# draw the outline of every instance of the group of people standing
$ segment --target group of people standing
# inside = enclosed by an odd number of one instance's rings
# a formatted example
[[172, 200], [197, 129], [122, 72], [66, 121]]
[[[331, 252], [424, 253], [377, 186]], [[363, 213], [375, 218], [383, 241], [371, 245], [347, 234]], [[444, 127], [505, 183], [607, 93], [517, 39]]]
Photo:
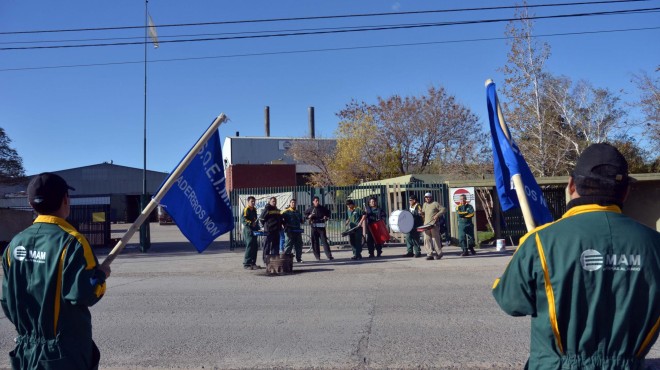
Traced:
[[304, 217], [297, 209], [297, 199], [290, 199], [289, 207], [281, 211], [277, 207], [277, 198], [271, 197], [261, 214], [257, 217], [256, 197], [250, 196], [247, 200], [247, 205], [242, 212], [241, 221], [243, 228], [243, 235], [246, 242], [246, 249], [243, 264], [244, 268], [253, 270], [263, 268], [256, 264], [258, 246], [256, 233], [260, 231], [263, 224], [263, 233], [266, 237], [263, 248], [263, 260], [265, 264], [270, 256], [279, 256], [280, 252], [279, 244], [281, 231], [284, 230], [285, 238], [284, 254], [295, 254], [296, 261], [302, 264], [302, 234], [303, 230], [302, 226], [305, 221], [309, 223], [312, 229], [312, 247], [316, 260], [320, 260], [320, 244], [323, 245], [325, 255], [328, 260], [334, 260], [326, 235], [326, 223], [330, 216], [330, 211], [319, 203], [319, 198], [315, 196], [310, 207], [304, 211]]
[[[256, 233], [262, 230], [266, 238], [263, 247], [264, 264], [269, 256], [295, 253], [296, 262], [302, 262], [302, 224], [307, 221], [311, 227], [312, 250], [317, 261], [321, 260], [320, 249], [322, 244], [327, 260], [334, 260], [327, 238], [326, 227], [331, 212], [321, 204], [318, 196], [313, 197], [311, 206], [302, 214], [296, 209], [297, 199], [291, 199], [288, 208], [281, 211], [277, 208], [277, 199], [272, 196], [259, 216], [255, 207], [256, 199], [250, 195], [241, 218], [246, 246], [245, 256], [243, 264], [245, 269], [261, 269], [256, 263], [258, 246]], [[415, 195], [409, 195], [410, 210], [414, 219], [414, 226], [406, 236], [407, 253], [403, 257], [422, 257], [419, 241], [420, 233], [417, 229], [423, 230], [424, 240], [423, 244], [427, 260], [440, 260], [443, 255], [443, 246], [442, 235], [446, 233], [445, 208], [434, 200], [432, 193], [425, 193], [423, 205], [419, 203]], [[386, 219], [386, 211], [378, 206], [378, 199], [372, 196], [363, 210], [350, 199], [346, 201], [347, 209], [344, 225], [352, 232], [347, 233], [353, 252], [352, 260], [362, 260], [363, 241], [366, 240], [369, 258], [380, 257], [384, 246], [371, 231], [370, 225]], [[475, 255], [472, 219], [474, 215], [474, 208], [467, 202], [466, 195], [461, 195], [461, 203], [456, 209], [459, 221], [459, 244], [463, 250], [461, 256]], [[279, 246], [282, 231], [284, 231], [285, 241], [283, 251]]]
[[[438, 260], [442, 258], [443, 238], [447, 230], [445, 216], [446, 208], [434, 200], [431, 193], [424, 194], [424, 205], [420, 204], [417, 198], [414, 194], [409, 196], [409, 211], [413, 215], [414, 223], [412, 230], [406, 234], [406, 242], [407, 250], [403, 257], [413, 257], [417, 258], [422, 257], [421, 248], [419, 244], [420, 232], [419, 230], [423, 230], [424, 239], [423, 244], [426, 254], [426, 260]], [[472, 221], [474, 214], [474, 207], [468, 203], [465, 195], [461, 195], [461, 203], [457, 206], [459, 243], [462, 250], [461, 256], [476, 255], [474, 248], [474, 227]]]

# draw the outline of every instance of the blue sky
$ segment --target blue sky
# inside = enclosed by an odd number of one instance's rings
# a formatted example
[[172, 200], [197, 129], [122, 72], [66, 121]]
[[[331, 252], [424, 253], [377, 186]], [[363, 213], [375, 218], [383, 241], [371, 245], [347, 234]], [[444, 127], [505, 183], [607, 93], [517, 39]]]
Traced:
[[[153, 170], [170, 172], [218, 113], [224, 112], [232, 121], [220, 127], [221, 138], [239, 131], [241, 136], [260, 136], [264, 134], [264, 106], [271, 106], [271, 136], [308, 136], [307, 108], [315, 106], [317, 137], [332, 137], [338, 124], [335, 114], [353, 99], [374, 103], [377, 96], [422, 94], [430, 85], [443, 85], [487, 124], [484, 82], [489, 77], [500, 85], [504, 80], [498, 69], [505, 64], [508, 50], [504, 40], [472, 41], [468, 40], [504, 37], [505, 22], [468, 25], [290, 37], [161, 44], [159, 49], [148, 48], [148, 60], [185, 59], [191, 60], [148, 63], [147, 168]], [[122, 46], [25, 50], [0, 50], [0, 122], [24, 162], [27, 175], [112, 161], [116, 164], [143, 168], [144, 46]], [[151, 0], [148, 7], [162, 41], [173, 35], [212, 34], [235, 32], [264, 31], [503, 18], [511, 17], [514, 10], [499, 10], [365, 18], [167, 28], [158, 25], [243, 20], [484, 7], [516, 4], [512, 1], [455, 1], [291, 0], [193, 1]], [[659, 29], [542, 38], [553, 47], [547, 67], [551, 73], [587, 80], [597, 86], [620, 92], [627, 102], [637, 99], [637, 91], [630, 81], [632, 73], [651, 72], [660, 64]], [[91, 1], [0, 1], [0, 32], [132, 26], [144, 25], [144, 2], [135, 0]], [[660, 27], [659, 13], [541, 20], [536, 22], [536, 35]], [[48, 45], [43, 40], [74, 40], [96, 38], [143, 37], [143, 29], [112, 31], [0, 35], [0, 48]], [[545, 15], [660, 7], [659, 0], [645, 2], [532, 9], [536, 15]], [[293, 53], [285, 52], [431, 42], [425, 45]], [[61, 66], [119, 63], [121, 64], [65, 68]], [[529, 5], [556, 3], [552, 1], [529, 1]], [[236, 56], [246, 54], [267, 54], [258, 56]]]

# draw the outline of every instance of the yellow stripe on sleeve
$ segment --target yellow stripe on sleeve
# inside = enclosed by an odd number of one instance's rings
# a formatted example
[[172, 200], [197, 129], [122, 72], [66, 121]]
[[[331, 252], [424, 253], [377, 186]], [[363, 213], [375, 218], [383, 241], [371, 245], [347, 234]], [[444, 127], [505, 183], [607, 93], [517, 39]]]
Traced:
[[647, 335], [644, 340], [640, 348], [636, 354], [637, 357], [641, 357], [642, 355], [650, 344], [652, 339], [653, 338], [660, 327], [660, 316], [656, 321], [656, 322]]
[[553, 289], [550, 280], [549, 272], [543, 248], [538, 233], [535, 234], [537, 248], [539, 255], [544, 274], [545, 288], [548, 304], [548, 310], [550, 322], [560, 353], [564, 353], [561, 337], [558, 326], [557, 318], [554, 295]]

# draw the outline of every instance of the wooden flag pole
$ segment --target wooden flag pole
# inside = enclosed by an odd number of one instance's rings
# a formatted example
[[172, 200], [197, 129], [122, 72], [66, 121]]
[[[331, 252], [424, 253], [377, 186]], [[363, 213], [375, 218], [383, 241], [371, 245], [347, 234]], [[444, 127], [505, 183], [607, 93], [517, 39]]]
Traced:
[[178, 178], [194, 158], [200, 150], [212, 136], [220, 125], [228, 119], [223, 112], [214, 121], [181, 162], [170, 175], [157, 193], [143, 210], [136, 220], [128, 229], [121, 239], [115, 246], [103, 262], [102, 266], [108, 267], [116, 257], [124, 248], [132, 236], [140, 227], [159, 203]]
[[[521, 209], [526, 226], [528, 232], [536, 227], [531, 211], [525, 190], [525, 187], [520, 174], [516, 174], [511, 177], [514, 184], [514, 186]], [[511, 137], [499, 104], [499, 100], [496, 94], [496, 108], [500, 126], [510, 144], [512, 141]], [[485, 83], [486, 87], [494, 82], [489, 78]]]

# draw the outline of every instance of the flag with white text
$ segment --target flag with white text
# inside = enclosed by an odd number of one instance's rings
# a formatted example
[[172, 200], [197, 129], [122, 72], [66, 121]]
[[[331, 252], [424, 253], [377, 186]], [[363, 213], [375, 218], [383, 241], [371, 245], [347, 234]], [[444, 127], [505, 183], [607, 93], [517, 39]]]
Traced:
[[234, 221], [229, 198], [225, 186], [225, 178], [219, 134], [217, 130], [176, 181], [170, 190], [165, 194], [160, 203], [170, 215], [181, 231], [201, 254], [216, 238], [234, 229]]
[[542, 225], [554, 221], [541, 190], [517, 146], [511, 137], [505, 122], [500, 122], [500, 109], [495, 84], [491, 82], [487, 87], [487, 104], [492, 141], [495, 180], [498, 195], [504, 211], [514, 208], [520, 207], [512, 179], [513, 175], [520, 174], [532, 215], [536, 226]]

